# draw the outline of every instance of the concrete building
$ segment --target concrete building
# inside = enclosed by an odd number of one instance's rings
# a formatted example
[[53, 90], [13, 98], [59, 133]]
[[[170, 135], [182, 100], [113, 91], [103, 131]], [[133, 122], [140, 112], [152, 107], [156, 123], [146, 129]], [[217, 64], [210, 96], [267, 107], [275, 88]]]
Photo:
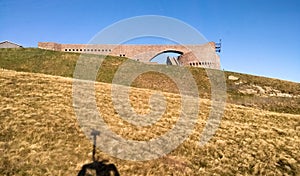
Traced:
[[2, 41], [4, 42], [0, 42], [0, 48], [24, 48], [22, 46], [12, 42], [8, 41]]

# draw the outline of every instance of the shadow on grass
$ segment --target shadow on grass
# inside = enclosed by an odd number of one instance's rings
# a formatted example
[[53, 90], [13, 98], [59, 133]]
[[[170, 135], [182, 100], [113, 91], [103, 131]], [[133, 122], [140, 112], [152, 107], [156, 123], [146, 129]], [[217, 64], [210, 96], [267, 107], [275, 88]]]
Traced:
[[92, 155], [93, 162], [88, 164], [83, 165], [81, 170], [79, 171], [78, 176], [92, 176], [92, 175], [87, 173], [87, 170], [92, 170], [96, 171], [96, 176], [118, 176], [120, 175], [115, 165], [113, 164], [105, 164], [109, 161], [106, 160], [98, 161], [95, 159], [96, 145], [96, 137], [101, 133], [98, 131], [94, 130], [90, 133], [93, 137], [93, 157]]

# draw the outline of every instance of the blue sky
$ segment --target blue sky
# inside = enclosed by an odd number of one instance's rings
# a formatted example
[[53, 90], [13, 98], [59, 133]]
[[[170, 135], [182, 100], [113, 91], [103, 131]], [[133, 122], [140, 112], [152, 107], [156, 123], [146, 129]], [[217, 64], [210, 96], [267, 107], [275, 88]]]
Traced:
[[161, 15], [176, 18], [185, 22], [197, 29], [210, 41], [218, 41], [221, 37], [222, 41], [222, 51], [220, 55], [222, 68], [226, 70], [264, 76], [271, 77], [300, 82], [300, 39], [299, 35], [300, 27], [300, 1], [296, 0], [192, 0], [188, 1], [162, 0], [101, 0], [95, 1], [89, 0], [81, 1], [75, 0], [71, 1], [53, 0], [49, 1], [39, 0], [26, 0], [22, 1], [12, 0], [0, 0], [0, 41], [9, 40], [20, 44], [27, 47], [36, 47], [38, 41], [52, 41], [62, 43], [86, 43], [98, 32], [109, 25], [126, 18], [143, 15]]

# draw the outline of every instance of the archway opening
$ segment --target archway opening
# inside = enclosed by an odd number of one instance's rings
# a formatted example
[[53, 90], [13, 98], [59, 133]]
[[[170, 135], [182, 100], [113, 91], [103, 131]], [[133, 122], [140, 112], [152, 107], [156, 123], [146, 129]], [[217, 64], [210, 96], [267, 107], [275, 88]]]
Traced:
[[182, 55], [183, 53], [184, 52], [173, 50], [166, 50], [168, 51], [164, 51], [158, 54], [149, 61], [151, 62], [160, 64], [175, 65], [179, 65], [179, 63], [177, 61], [178, 57]]

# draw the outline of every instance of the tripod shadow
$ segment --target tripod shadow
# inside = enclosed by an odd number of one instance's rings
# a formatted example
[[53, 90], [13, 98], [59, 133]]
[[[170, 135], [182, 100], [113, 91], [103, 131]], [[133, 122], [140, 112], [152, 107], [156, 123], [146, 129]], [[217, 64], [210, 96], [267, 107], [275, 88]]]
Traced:
[[96, 145], [96, 138], [100, 133], [99, 131], [93, 130], [92, 129], [91, 135], [93, 135], [93, 162], [88, 164], [83, 165], [77, 176], [93, 176], [89, 174], [87, 174], [87, 170], [95, 170], [96, 172], [96, 176], [120, 176], [120, 175], [115, 165], [113, 164], [105, 164], [109, 161], [106, 160], [98, 161], [95, 159]]

